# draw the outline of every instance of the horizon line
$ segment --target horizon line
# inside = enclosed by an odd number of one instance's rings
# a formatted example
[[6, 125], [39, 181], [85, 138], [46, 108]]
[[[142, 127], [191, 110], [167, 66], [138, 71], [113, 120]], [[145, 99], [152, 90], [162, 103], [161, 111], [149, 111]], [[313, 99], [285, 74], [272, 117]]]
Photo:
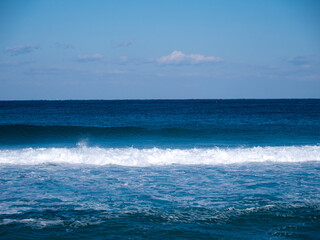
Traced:
[[0, 101], [160, 101], [165, 100], [173, 101], [178, 100], [176, 101], [191, 100], [320, 100], [320, 98], [316, 98], [310, 97], [312, 98], [125, 98], [105, 99], [0, 99]]

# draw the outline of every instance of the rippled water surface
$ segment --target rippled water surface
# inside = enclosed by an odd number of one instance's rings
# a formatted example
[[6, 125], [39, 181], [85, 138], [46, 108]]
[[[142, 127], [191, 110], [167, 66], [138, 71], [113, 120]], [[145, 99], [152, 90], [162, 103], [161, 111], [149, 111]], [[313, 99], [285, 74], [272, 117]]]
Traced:
[[308, 100], [191, 100], [169, 101], [26, 101], [0, 102], [0, 239], [320, 239], [320, 100]]
[[209, 237], [216, 238], [234, 238], [243, 239], [250, 238], [273, 239], [304, 238], [315, 239], [319, 236], [320, 222], [320, 164], [316, 162], [303, 163], [279, 164], [272, 163], [219, 165], [215, 166], [191, 166], [133, 167], [107, 166], [103, 167], [85, 166], [55, 165], [26, 166], [17, 168], [13, 166], [2, 166], [0, 174], [1, 178], [0, 232], [2, 237], [16, 238], [94, 238], [103, 239], [114, 238], [166, 238], [205, 239]]

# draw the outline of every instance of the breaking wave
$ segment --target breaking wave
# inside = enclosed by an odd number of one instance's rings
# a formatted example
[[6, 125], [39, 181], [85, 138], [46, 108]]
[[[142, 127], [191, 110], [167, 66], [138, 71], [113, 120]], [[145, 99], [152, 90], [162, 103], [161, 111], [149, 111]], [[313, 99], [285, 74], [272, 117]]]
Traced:
[[237, 148], [217, 148], [167, 149], [154, 148], [148, 149], [126, 148], [109, 148], [80, 146], [73, 148], [34, 148], [12, 149], [4, 149], [0, 150], [0, 164], [32, 165], [47, 164], [77, 164], [100, 165], [115, 165], [145, 167], [146, 166], [179, 164], [184, 165], [206, 165], [231, 164], [253, 162], [297, 162], [320, 161], [320, 146], [291, 146], [275, 147], [271, 146], [265, 147]]

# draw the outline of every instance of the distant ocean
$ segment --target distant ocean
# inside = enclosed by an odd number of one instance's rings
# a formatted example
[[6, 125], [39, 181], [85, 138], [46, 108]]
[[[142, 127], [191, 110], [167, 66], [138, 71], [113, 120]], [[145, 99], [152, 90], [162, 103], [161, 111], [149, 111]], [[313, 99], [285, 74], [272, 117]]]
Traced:
[[320, 99], [288, 100], [144, 100], [88, 101], [0, 101], [0, 239], [278, 239], [320, 239]]

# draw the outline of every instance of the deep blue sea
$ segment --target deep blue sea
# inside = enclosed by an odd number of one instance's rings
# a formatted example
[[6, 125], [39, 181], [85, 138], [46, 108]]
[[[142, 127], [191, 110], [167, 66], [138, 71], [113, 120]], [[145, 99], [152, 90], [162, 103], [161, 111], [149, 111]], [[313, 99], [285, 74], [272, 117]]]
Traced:
[[320, 99], [292, 99], [288, 100], [144, 100], [88, 101], [0, 101], [0, 239], [278, 239], [320, 239]]

